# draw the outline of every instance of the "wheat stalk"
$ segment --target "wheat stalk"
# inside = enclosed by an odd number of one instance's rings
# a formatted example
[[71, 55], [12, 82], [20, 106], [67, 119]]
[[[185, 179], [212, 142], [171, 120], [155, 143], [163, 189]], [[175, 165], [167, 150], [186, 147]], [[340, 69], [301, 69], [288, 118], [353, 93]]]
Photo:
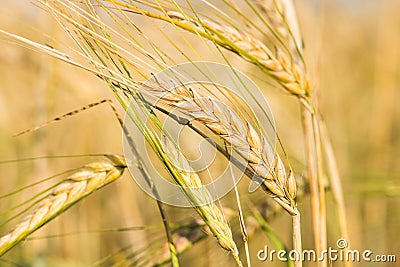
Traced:
[[113, 182], [121, 176], [126, 166], [125, 160], [122, 156], [110, 154], [106, 156], [112, 163], [101, 161], [87, 164], [78, 171], [74, 173], [61, 183], [54, 188], [36, 207], [32, 212], [25, 217], [7, 234], [0, 238], [0, 257], [35, 231], [59, 215], [84, 198], [101, 188]]
[[193, 88], [182, 87], [178, 87], [172, 90], [159, 82], [147, 87], [143, 93], [148, 93], [160, 100], [165, 104], [176, 107], [190, 116], [195, 120], [203, 124], [229, 144], [248, 162], [248, 166], [256, 175], [255, 179], [260, 178], [264, 189], [286, 209], [289, 213], [293, 215], [297, 213], [295, 201], [296, 191], [296, 182], [292, 172], [286, 173], [284, 165], [278, 154], [271, 147], [265, 137], [256, 130], [251, 124], [240, 117], [228, 106], [223, 104], [219, 101]]

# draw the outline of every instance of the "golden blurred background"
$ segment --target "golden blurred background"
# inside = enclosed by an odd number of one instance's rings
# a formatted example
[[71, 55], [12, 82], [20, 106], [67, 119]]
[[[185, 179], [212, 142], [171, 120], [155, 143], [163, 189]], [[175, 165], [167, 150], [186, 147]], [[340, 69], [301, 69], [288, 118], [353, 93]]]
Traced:
[[[400, 2], [395, 0], [368, 1], [298, 0], [296, 6], [304, 39], [307, 62], [319, 95], [321, 108], [330, 132], [343, 182], [352, 248], [370, 250], [377, 254], [396, 254], [400, 262], [400, 107], [396, 103], [400, 93]], [[0, 161], [48, 156], [75, 155], [102, 153], [122, 153], [121, 130], [110, 108], [105, 104], [34, 132], [17, 137], [11, 137], [15, 133], [39, 124], [59, 115], [99, 100], [113, 97], [106, 85], [92, 75], [49, 57], [7, 41], [0, 39]], [[110, 231], [102, 233], [99, 229], [120, 228], [131, 226], [159, 225], [161, 221], [154, 201], [139, 189], [126, 172], [123, 178], [86, 199], [34, 234], [35, 239], [25, 241], [3, 257], [0, 266], [87, 266], [126, 246], [139, 249], [150, 242], [152, 234], [162, 237], [162, 231]], [[68, 37], [57, 27], [51, 17], [24, 0], [2, 0], [0, 10], [0, 28], [42, 43], [68, 43]], [[261, 84], [272, 109], [280, 136], [296, 172], [306, 175], [303, 137], [298, 103], [295, 99], [274, 88]], [[0, 195], [4, 195], [17, 189], [63, 171], [81, 166], [96, 159], [93, 157], [72, 157], [59, 159], [39, 159], [0, 164]], [[198, 245], [182, 256], [183, 267], [194, 263], [198, 266], [217, 266], [220, 259], [226, 257], [226, 253], [209, 240]], [[0, 224], [8, 218], [8, 208], [22, 202], [46, 187], [41, 185], [0, 200]], [[299, 207], [303, 213], [303, 248], [313, 247], [309, 201], [307, 197], [300, 201]], [[332, 197], [328, 192], [328, 243], [333, 248], [339, 236]], [[270, 226], [290, 245], [290, 218], [282, 214], [273, 219]], [[168, 211], [180, 220], [197, 217], [194, 211], [169, 207]], [[265, 237], [256, 236], [249, 244], [253, 254], [267, 242]], [[356, 263], [355, 266], [399, 266], [395, 263]], [[0, 235], [5, 234], [16, 220], [0, 227]], [[268, 264], [254, 261], [252, 266], [263, 266]], [[51, 236], [65, 233], [74, 233], [58, 237]], [[234, 62], [240, 61], [232, 56]], [[304, 266], [315, 266], [310, 263]]]

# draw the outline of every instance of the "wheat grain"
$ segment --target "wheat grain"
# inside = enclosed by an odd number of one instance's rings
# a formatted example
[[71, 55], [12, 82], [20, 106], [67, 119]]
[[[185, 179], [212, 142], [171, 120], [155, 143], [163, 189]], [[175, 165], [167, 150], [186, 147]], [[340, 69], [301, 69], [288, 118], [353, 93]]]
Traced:
[[255, 4], [258, 6], [265, 16], [269, 24], [273, 29], [282, 39], [286, 40], [288, 39], [290, 34], [286, 25], [284, 22], [283, 17], [285, 17], [283, 5], [281, 1], [279, 0], [254, 0]]
[[86, 165], [80, 170], [71, 175], [63, 182], [54, 188], [36, 207], [32, 212], [25, 217], [7, 234], [0, 238], [0, 256], [4, 254], [21, 241], [41, 227], [81, 200], [104, 186], [109, 184], [119, 178], [122, 174], [126, 166], [125, 160], [121, 155], [105, 155], [112, 163], [102, 161], [90, 163]]

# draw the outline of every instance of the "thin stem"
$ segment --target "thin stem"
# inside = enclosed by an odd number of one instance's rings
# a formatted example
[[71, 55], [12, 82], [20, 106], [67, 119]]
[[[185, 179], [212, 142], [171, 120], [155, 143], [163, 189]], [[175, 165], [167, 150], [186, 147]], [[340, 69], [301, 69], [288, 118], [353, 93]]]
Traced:
[[237, 202], [238, 209], [239, 215], [239, 219], [241, 232], [245, 247], [246, 259], [247, 263], [247, 267], [251, 267], [251, 263], [250, 256], [248, 241], [248, 236], [247, 232], [244, 218], [241, 205], [240, 198], [240, 194], [239, 194], [237, 186], [235, 186], [234, 189]]
[[[312, 114], [313, 124], [314, 129], [315, 147], [315, 156], [317, 171], [318, 190], [320, 205], [319, 204], [320, 212], [320, 226], [321, 236], [320, 234], [321, 249], [326, 252], [327, 247], [327, 243], [326, 208], [325, 186], [325, 182], [323, 178], [324, 176], [323, 161], [322, 156], [321, 141], [320, 130], [319, 126], [318, 119], [315, 114]], [[326, 260], [320, 265], [326, 266]]]
[[[320, 115], [319, 119], [320, 123], [321, 139], [323, 145], [322, 147], [325, 154], [329, 176], [328, 174], [331, 189], [336, 206], [336, 210], [338, 218], [341, 237], [347, 240], [350, 245], [347, 222], [345, 202], [343, 194], [342, 185], [333, 148], [329, 137], [327, 127], [324, 121]], [[345, 261], [344, 265], [347, 267], [351, 267], [352, 265], [351, 261]]]
[[[323, 170], [319, 130], [318, 123], [315, 117], [315, 113], [313, 113], [308, 109], [302, 105], [303, 124], [306, 143], [306, 149], [308, 170], [308, 174], [310, 181], [310, 186], [311, 204], [314, 235], [314, 240], [316, 251], [319, 253], [327, 247], [326, 216], [325, 193], [325, 186], [322, 178], [323, 176]], [[326, 260], [318, 262], [318, 266], [324, 267], [327, 266]]]
[[168, 246], [170, 253], [170, 258], [171, 266], [174, 267], [179, 267], [179, 262], [177, 254], [178, 254], [176, 247], [173, 241], [172, 234], [169, 224], [167, 215], [164, 209], [163, 204], [161, 201], [157, 200], [158, 209], [159, 209], [162, 219], [166, 234], [168, 242]]
[[311, 201], [312, 217], [314, 236], [315, 249], [319, 252], [322, 247], [320, 241], [321, 227], [319, 217], [320, 219], [320, 201], [318, 191], [318, 186], [316, 166], [315, 157], [315, 148], [312, 118], [312, 114], [303, 105], [302, 108], [303, 125], [306, 144], [306, 153], [308, 169], [308, 175], [310, 182], [310, 193]]
[[296, 215], [292, 216], [293, 238], [293, 247], [295, 251], [297, 251], [298, 254], [296, 255], [300, 255], [299, 259], [295, 260], [294, 265], [295, 263], [295, 267], [302, 267], [302, 248], [301, 229], [300, 217], [300, 213], [299, 211]]

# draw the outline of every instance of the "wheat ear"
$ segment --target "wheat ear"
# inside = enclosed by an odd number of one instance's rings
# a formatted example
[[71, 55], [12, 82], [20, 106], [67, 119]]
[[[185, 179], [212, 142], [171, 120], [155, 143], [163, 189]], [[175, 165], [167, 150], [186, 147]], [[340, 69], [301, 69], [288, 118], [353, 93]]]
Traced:
[[259, 40], [250, 34], [228, 25], [222, 25], [207, 19], [201, 19], [200, 24], [193, 20], [185, 20], [175, 12], [169, 12], [168, 15], [173, 18], [187, 23], [190, 22], [195, 26], [197, 31], [202, 31], [206, 34], [211, 36], [213, 40], [226, 48], [235, 52], [247, 60], [256, 63], [263, 68], [290, 93], [296, 95], [306, 95], [310, 88], [308, 80], [306, 79], [300, 66], [291, 61], [289, 57], [284, 52], [277, 47], [275, 54]]
[[197, 173], [193, 171], [187, 160], [178, 148], [170, 139], [163, 135], [162, 142], [163, 146], [163, 150], [166, 154], [169, 161], [167, 164], [178, 170], [173, 176], [184, 192], [195, 209], [209, 228], [212, 233], [217, 239], [220, 246], [225, 249], [231, 252], [238, 266], [243, 266], [239, 258], [239, 253], [230, 228], [221, 209], [215, 205], [207, 189], [203, 185]]
[[111, 154], [106, 156], [111, 162], [100, 161], [87, 164], [81, 169], [70, 176], [52, 190], [50, 194], [38, 204], [34, 210], [20, 221], [9, 233], [0, 238], [0, 257], [31, 234], [41, 227], [84, 198], [101, 188], [111, 183], [120, 177], [126, 167], [126, 163], [124, 157], [117, 155]]
[[[307, 96], [311, 90], [311, 85], [305, 74], [303, 67], [295, 62], [283, 51], [279, 48], [275, 47], [276, 52], [272, 52], [263, 42], [246, 32], [229, 25], [222, 25], [206, 18], [194, 17], [174, 11], [167, 11], [165, 16], [146, 10], [132, 4], [115, 0], [105, 0], [116, 6], [120, 6], [131, 12], [157, 19], [170, 23], [187, 31], [197, 34], [202, 37], [211, 40], [221, 46], [238, 54], [243, 58], [259, 66], [286, 89], [287, 92], [299, 96]], [[154, 5], [147, 1], [142, 1], [144, 5], [154, 8]]]
[[170, 90], [164, 84], [158, 83], [151, 86], [146, 86], [146, 93], [150, 94], [152, 97], [156, 97], [165, 104], [178, 108], [185, 113], [203, 124], [229, 144], [247, 161], [250, 168], [255, 175], [253, 179], [262, 179], [258, 181], [269, 194], [276, 200], [292, 215], [297, 214], [295, 201], [296, 191], [296, 182], [291, 170], [287, 174], [283, 163], [279, 156], [271, 147], [264, 136], [257, 131], [251, 124], [240, 117], [230, 108], [208, 95], [202, 94], [192, 88], [180, 87]]

